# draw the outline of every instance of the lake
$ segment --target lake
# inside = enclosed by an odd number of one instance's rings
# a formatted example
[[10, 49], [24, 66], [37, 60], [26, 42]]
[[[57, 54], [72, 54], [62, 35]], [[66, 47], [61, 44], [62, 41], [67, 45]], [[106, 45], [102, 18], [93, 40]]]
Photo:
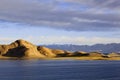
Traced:
[[0, 80], [120, 80], [120, 61], [88, 61], [70, 60], [1, 60], [0, 63]]

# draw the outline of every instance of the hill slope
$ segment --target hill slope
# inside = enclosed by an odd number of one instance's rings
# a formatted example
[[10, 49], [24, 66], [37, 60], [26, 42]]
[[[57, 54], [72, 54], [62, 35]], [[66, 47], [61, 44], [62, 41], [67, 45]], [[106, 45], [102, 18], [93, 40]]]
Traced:
[[7, 58], [12, 59], [34, 59], [32, 58], [39, 59], [73, 59], [88, 60], [120, 60], [120, 54], [116, 53], [111, 53], [107, 55], [103, 54], [100, 52], [86, 52], [78, 50], [79, 51], [71, 52], [66, 50], [58, 49], [53, 49], [42, 46], [37, 46], [27, 41], [23, 40], [16, 40], [16, 41], [10, 44], [6, 45], [0, 45], [0, 59], [9, 59]]
[[37, 46], [27, 41], [20, 39], [22, 40], [17, 40], [14, 42], [8, 45], [0, 45], [0, 55], [4, 57], [4, 56], [7, 57], [13, 57], [24, 58], [22, 57], [26, 58], [24, 57], [33, 58], [40, 58], [53, 57], [57, 57], [59, 53], [60, 54], [63, 55], [64, 54], [68, 54], [66, 51], [62, 50], [55, 49], [51, 49], [46, 47], [41, 46]]

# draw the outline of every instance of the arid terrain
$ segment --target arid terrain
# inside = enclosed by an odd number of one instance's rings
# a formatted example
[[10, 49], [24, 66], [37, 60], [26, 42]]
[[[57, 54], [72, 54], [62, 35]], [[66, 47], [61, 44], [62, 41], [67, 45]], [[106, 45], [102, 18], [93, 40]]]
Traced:
[[120, 54], [118, 53], [110, 53], [107, 55], [104, 54], [99, 52], [91, 52], [77, 51], [73, 52], [69, 51], [56, 49], [52, 49], [42, 46], [37, 46], [27, 41], [20, 39], [21, 40], [16, 40], [16, 41], [10, 44], [6, 45], [0, 45], [0, 58], [1, 60], [12, 59], [14, 60], [19, 59], [43, 59], [52, 60], [50, 59], [59, 60], [70, 60], [68, 59], [77, 60], [120, 60]]

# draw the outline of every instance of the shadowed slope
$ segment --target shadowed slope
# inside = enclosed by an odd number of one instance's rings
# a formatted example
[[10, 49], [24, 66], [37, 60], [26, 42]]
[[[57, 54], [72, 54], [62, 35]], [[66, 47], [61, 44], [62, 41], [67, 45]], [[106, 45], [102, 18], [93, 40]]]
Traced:
[[1, 45], [0, 48], [0, 53], [2, 56], [15, 57], [39, 57], [41, 58], [46, 57], [38, 52], [40, 51], [38, 51], [36, 46], [24, 40], [16, 40], [16, 41], [12, 43], [9, 45]]
[[68, 56], [68, 51], [60, 50], [56, 49], [52, 49], [41, 46], [36, 46], [31, 43], [24, 40], [16, 40], [16, 41], [8, 45], [0, 45], [0, 52], [1, 56], [14, 57], [35, 57], [36, 59], [36, 57], [40, 58], [51, 57], [61, 57], [66, 56], [64, 57]]

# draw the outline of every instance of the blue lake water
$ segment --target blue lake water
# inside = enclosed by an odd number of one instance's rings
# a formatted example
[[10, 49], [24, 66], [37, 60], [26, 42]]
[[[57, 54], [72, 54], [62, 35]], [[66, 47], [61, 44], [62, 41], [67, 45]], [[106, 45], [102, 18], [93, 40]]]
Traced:
[[0, 80], [120, 80], [120, 61], [88, 61], [70, 60], [1, 60], [0, 63]]

